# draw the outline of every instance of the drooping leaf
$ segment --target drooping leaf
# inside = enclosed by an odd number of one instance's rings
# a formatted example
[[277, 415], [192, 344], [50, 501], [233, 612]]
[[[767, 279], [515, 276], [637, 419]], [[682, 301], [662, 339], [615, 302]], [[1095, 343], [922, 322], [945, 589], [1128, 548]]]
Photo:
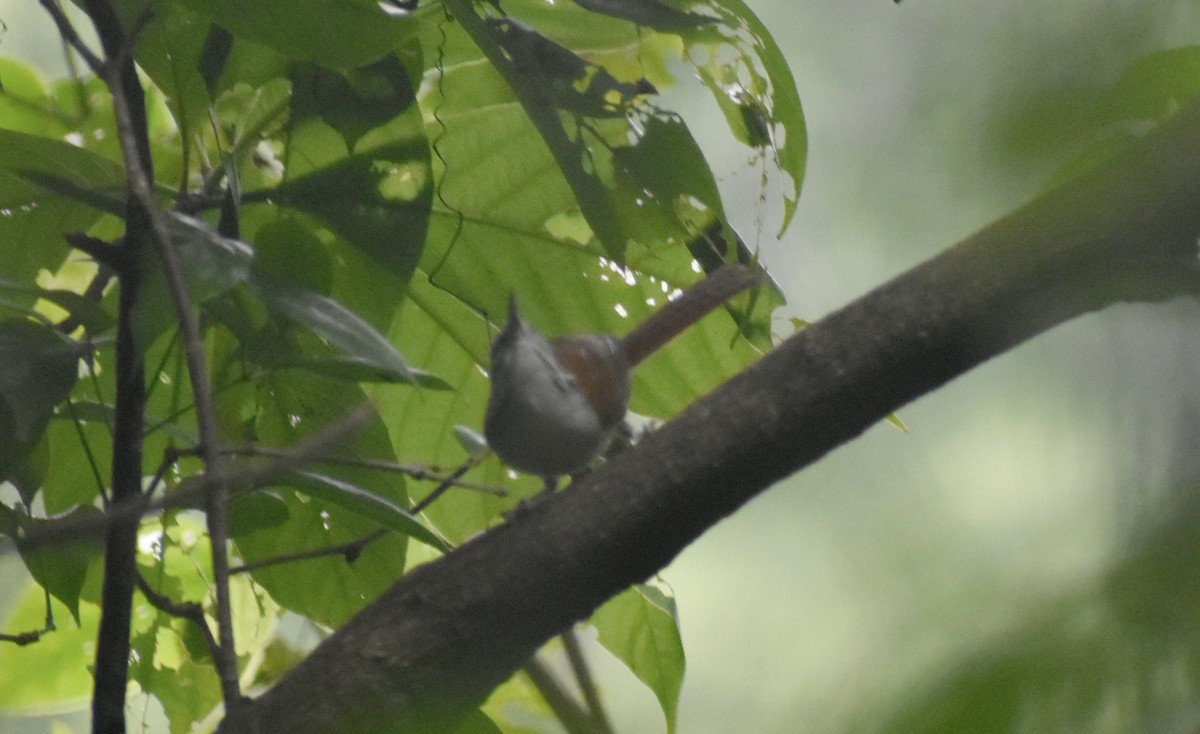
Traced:
[[0, 475], [5, 479], [12, 477], [38, 442], [56, 408], [70, 393], [78, 378], [78, 363], [85, 350], [79, 345], [62, 336], [44, 324], [25, 319], [8, 319], [0, 322], [0, 425], [3, 430], [2, 442], [7, 447], [0, 462]]
[[[64, 605], [78, 624], [80, 624], [80, 595], [90, 569], [99, 563], [104, 553], [103, 542], [98, 538], [50, 547], [46, 546], [33, 550], [28, 550], [18, 541], [17, 545], [27, 569], [36, 581]], [[36, 534], [40, 529], [58, 522], [75, 522], [83, 518], [98, 519], [102, 513], [96, 507], [82, 506], [58, 516], [47, 518], [23, 518], [21, 525], [26, 533]]]
[[599, 642], [626, 665], [657, 697], [666, 719], [668, 732], [675, 732], [679, 697], [683, 680], [685, 661], [674, 598], [669, 588], [660, 582], [636, 586], [611, 599], [593, 615], [591, 622], [599, 631]]
[[[173, 211], [167, 219], [171, 242], [187, 281], [192, 304], [199, 305], [247, 281], [250, 277], [254, 251], [245, 243], [219, 234], [203, 221]], [[145, 249], [144, 278], [140, 295], [140, 307], [135, 314], [135, 325], [140, 345], [148, 345], [178, 320], [163, 263], [155, 247]]]
[[254, 292], [268, 307], [310, 330], [343, 352], [343, 364], [356, 366], [380, 379], [416, 382], [416, 376], [390, 342], [359, 317], [335, 300], [308, 290], [264, 278], [256, 278], [251, 285]]
[[351, 483], [331, 476], [309, 471], [294, 471], [280, 479], [280, 483], [295, 487], [309, 495], [346, 509], [376, 522], [381, 526], [424, 543], [442, 552], [449, 552], [450, 548], [445, 541], [425, 527], [417, 517], [388, 499]]
[[231, 33], [220, 26], [214, 25], [209, 28], [202, 48], [198, 65], [198, 69], [210, 98], [215, 99], [217, 95], [220, 80], [225, 71], [232, 48], [234, 39]]

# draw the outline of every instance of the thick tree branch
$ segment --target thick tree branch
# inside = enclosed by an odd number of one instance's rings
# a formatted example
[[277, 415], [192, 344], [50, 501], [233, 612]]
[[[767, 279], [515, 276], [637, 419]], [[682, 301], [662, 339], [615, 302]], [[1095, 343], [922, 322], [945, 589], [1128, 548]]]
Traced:
[[447, 732], [553, 635], [632, 583], [651, 576], [698, 536], [767, 487], [855, 437], [894, 410], [1000, 353], [1070, 318], [1122, 300], [1156, 300], [1200, 291], [1196, 244], [1200, 226], [1200, 104], [1194, 102], [1116, 161], [1039, 199], [810, 327], [576, 486], [528, 510], [436, 562], [418, 568], [316, 649], [308, 659], [257, 701], [227, 718], [223, 734], [272, 731], [345, 732], [390, 731]]

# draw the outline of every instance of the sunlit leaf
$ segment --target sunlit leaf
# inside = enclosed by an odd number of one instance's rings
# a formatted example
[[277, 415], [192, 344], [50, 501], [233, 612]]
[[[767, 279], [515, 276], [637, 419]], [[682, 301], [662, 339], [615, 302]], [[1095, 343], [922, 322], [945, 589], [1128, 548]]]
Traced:
[[[80, 625], [75, 625], [68, 610], [59, 602], [53, 601], [53, 612], [58, 628], [53, 634], [45, 634], [36, 644], [24, 646], [0, 644], [0, 710], [15, 714], [26, 715], [85, 708], [94, 687], [90, 667], [93, 663], [92, 656], [80, 653], [95, 645], [100, 615], [99, 607], [89, 604], [80, 605]], [[45, 623], [45, 597], [40, 585], [30, 582], [22, 589], [13, 589], [17, 601], [4, 626], [6, 632], [22, 632], [41, 629]]]

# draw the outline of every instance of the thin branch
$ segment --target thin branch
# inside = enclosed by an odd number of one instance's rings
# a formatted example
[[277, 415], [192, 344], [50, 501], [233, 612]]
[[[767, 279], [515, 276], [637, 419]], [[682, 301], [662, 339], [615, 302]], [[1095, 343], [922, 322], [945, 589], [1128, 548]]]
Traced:
[[39, 0], [54, 22], [62, 39], [78, 52], [88, 66], [96, 76], [101, 77], [105, 75], [106, 66], [103, 60], [92, 51], [82, 39], [56, 0]]
[[575, 629], [570, 627], [560, 635], [572, 670], [583, 696], [591, 717], [597, 729], [604, 734], [612, 734], [612, 728], [607, 715]]
[[[461, 467], [449, 475], [441, 475], [436, 469], [425, 466], [409, 465], [386, 460], [330, 455], [314, 457], [310, 462], [359, 467], [402, 474], [417, 480], [439, 482], [439, 487], [434, 491], [443, 491], [451, 486], [500, 497], [507, 497], [507, 492], [502, 488], [494, 486], [462, 481], [459, 478], [480, 462], [468, 463], [465, 469]], [[287, 449], [257, 446], [225, 447], [226, 453], [242, 456], [259, 456], [278, 457], [286, 455]], [[414, 515], [421, 510], [414, 508]], [[419, 509], [425, 506], [418, 504]]]
[[606, 734], [597, 725], [595, 721], [583, 707], [579, 705], [569, 693], [557, 680], [545, 664], [535, 657], [524, 666], [522, 670], [550, 707], [558, 721], [569, 734]]
[[[128, 101], [136, 94], [141, 94], [140, 84], [136, 89], [125, 89], [131, 78], [123, 74], [110, 74], [105, 78], [113, 92], [114, 112], [131, 194], [139, 204], [148, 223], [152, 241], [161, 258], [170, 296], [180, 327], [191, 382], [200, 438], [200, 452], [205, 465], [206, 509], [216, 589], [216, 611], [219, 645], [215, 661], [227, 708], [232, 708], [241, 701], [233, 633], [231, 602], [228, 582], [229, 494], [220, 442], [215, 403], [207, 367], [201, 331], [182, 264], [171, 240], [165, 216], [154, 196], [152, 174], [145, 146], [146, 134], [144, 115], [134, 116]], [[131, 52], [131, 44], [122, 46], [120, 57]]]
[[412, 510], [412, 514], [418, 514], [425, 510], [436, 500], [450, 488], [454, 486], [464, 486], [457, 481], [467, 472], [483, 461], [487, 454], [480, 454], [469, 458], [464, 464], [447, 477], [424, 498], [415, 505]]
[[279, 556], [234, 567], [230, 569], [230, 576], [242, 573], [248, 573], [277, 565], [332, 556], [343, 556], [347, 564], [352, 564], [369, 545], [387, 535], [389, 531], [385, 528], [381, 528], [356, 540], [342, 544], [313, 549]]
[[46, 613], [42, 629], [19, 633], [0, 633], [0, 642], [7, 642], [22, 646], [26, 646], [37, 642], [45, 635], [56, 630], [56, 625], [54, 621], [50, 595], [48, 589], [43, 589]]
[[[145, 372], [143, 358], [135, 339], [135, 316], [141, 294], [142, 279], [141, 262], [148, 240], [146, 212], [132, 193], [132, 176], [150, 167], [149, 141], [145, 136], [129, 145], [126, 137], [121, 142], [126, 159], [127, 177], [124, 210], [126, 229], [120, 255], [112, 263], [120, 281], [115, 356], [116, 388], [114, 410], [111, 504], [106, 510], [104, 565], [101, 620], [97, 638], [92, 705], [92, 728], [98, 734], [119, 734], [126, 730], [125, 709], [128, 681], [133, 596], [136, 584], [136, 554], [139, 519], [136, 515], [113, 519], [113, 514], [142, 504], [141, 490], [145, 405]], [[145, 107], [136, 70], [131, 60], [115, 66], [100, 62], [82, 43], [53, 0], [45, 0], [44, 4], [69, 43], [73, 44], [92, 68], [109, 85], [115, 108], [120, 106], [127, 121], [136, 118], [144, 131], [146, 123]], [[107, 59], [121, 56], [126, 43], [120, 20], [108, 0], [85, 0], [84, 7], [96, 30]]]
[[[23, 539], [23, 544], [29, 549], [85, 541], [104, 535], [108, 528], [117, 523], [134, 521], [149, 513], [170, 509], [195, 508], [201, 506], [207, 491], [205, 476], [201, 475], [184, 479], [168, 494], [157, 500], [144, 495], [137, 501], [113, 508], [102, 517], [88, 516], [42, 524]], [[227, 467], [231, 497], [269, 484], [280, 476], [305, 465], [345, 444], [362, 429], [373, 414], [373, 407], [368, 403], [364, 403], [339, 421], [299, 443], [284, 454], [269, 462], [253, 461], [236, 462]]]
[[191, 602], [176, 602], [154, 589], [141, 573], [137, 574], [136, 580], [138, 588], [150, 603], [151, 605], [170, 616], [191, 621], [199, 630], [203, 636], [212, 656], [215, 660], [220, 651], [220, 646], [209, 625], [203, 609], [199, 604]]

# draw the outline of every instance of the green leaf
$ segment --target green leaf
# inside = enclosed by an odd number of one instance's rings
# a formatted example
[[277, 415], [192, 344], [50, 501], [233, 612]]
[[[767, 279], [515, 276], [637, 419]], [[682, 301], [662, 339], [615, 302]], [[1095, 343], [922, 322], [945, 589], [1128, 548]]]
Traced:
[[121, 197], [124, 187], [122, 169], [104, 158], [64, 142], [0, 129], [0, 276], [17, 283], [32, 285], [40, 270], [56, 271], [69, 251], [63, 233], [86, 230], [100, 217], [101, 212], [78, 203], [43, 185], [39, 178], [48, 177], [67, 182], [79, 190], [93, 190]]
[[807, 132], [800, 100], [793, 77], [781, 50], [771, 34], [749, 7], [740, 0], [714, 0], [708, 7], [718, 12], [722, 21], [720, 34], [705, 26], [680, 33], [689, 47], [689, 57], [703, 59], [696, 67], [724, 114], [731, 131], [743, 143], [770, 153], [783, 173], [790, 179], [785, 185], [784, 214], [780, 235], [787, 228], [795, 212], [805, 171], [807, 151]]
[[396, 56], [389, 55], [371, 64], [342, 72], [336, 72], [314, 65], [300, 65], [291, 74], [293, 92], [292, 109], [293, 123], [315, 116], [322, 119], [341, 134], [348, 148], [352, 150], [359, 139], [372, 130], [386, 124], [403, 113], [415, 103], [414, 85], [407, 70]]
[[477, 710], [471, 713], [454, 732], [454, 734], [503, 734], [503, 730], [481, 711]]
[[626, 665], [657, 697], [666, 719], [668, 733], [675, 732], [679, 696], [683, 680], [685, 662], [674, 597], [669, 588], [661, 582], [636, 586], [611, 599], [593, 615], [591, 622], [599, 631], [599, 642]]
[[1200, 93], [1200, 46], [1187, 46], [1153, 53], [1137, 60], [1127, 69], [1101, 102], [1100, 111], [1102, 120], [1109, 123], [1131, 120], [1161, 121]]
[[136, 56], [139, 67], [147, 73], [162, 92], [180, 131], [180, 138], [189, 145], [194, 135], [201, 130], [213, 100], [203, 75], [202, 65], [207, 42], [214, 30], [205, 17], [173, 1], [148, 3], [144, 0], [125, 0], [123, 13], [128, 23], [135, 23], [142, 13], [152, 8], [150, 21], [138, 37]]
[[198, 69], [210, 98], [215, 99], [220, 88], [219, 83], [228, 63], [234, 39], [229, 31], [219, 26], [213, 25], [209, 29], [202, 48], [198, 65]]
[[382, 526], [412, 538], [444, 553], [450, 552], [450, 548], [445, 541], [425, 527], [418, 518], [402, 507], [379, 495], [338, 478], [307, 471], [290, 472], [279, 480], [279, 484], [295, 487], [306, 494], [338, 506], [372, 520]]
[[[17, 715], [30, 715], [49, 711], [66, 711], [85, 708], [93, 688], [93, 679], [89, 668], [94, 662], [91, 656], [81, 653], [95, 645], [100, 615], [99, 607], [84, 603], [80, 609], [80, 624], [63, 623], [51, 634], [44, 635], [36, 644], [24, 646], [0, 644], [0, 710]], [[14, 633], [41, 629], [45, 623], [45, 597], [42, 588], [31, 581], [22, 589], [12, 589], [18, 600], [4, 627], [6, 632]], [[67, 619], [70, 615], [61, 603], [54, 601], [52, 607], [55, 619]]]
[[37, 135], [47, 138], [61, 138], [71, 131], [36, 71], [12, 59], [0, 58], [0, 123], [8, 130]]
[[57, 406], [69, 396], [77, 380], [79, 359], [86, 350], [43, 324], [24, 319], [0, 320], [0, 410], [3, 414], [0, 426], [3, 430], [0, 440], [8, 447], [0, 461], [1, 476], [8, 479], [38, 442]]
[[344, 364], [354, 365], [383, 379], [401, 380], [413, 383], [417, 378], [391, 343], [362, 319], [336, 301], [308, 290], [264, 278], [257, 278], [251, 284], [252, 290], [268, 307], [310, 330], [343, 352]]
[[[219, 235], [206, 222], [173, 211], [167, 219], [171, 241], [188, 284], [192, 304], [199, 305], [250, 279], [254, 250], [246, 243]], [[162, 261], [155, 247], [145, 250], [145, 273], [135, 323], [139, 343], [143, 348], [178, 321]]]
[[[344, 462], [310, 465], [304, 471], [335, 479], [382, 500], [373, 504], [363, 495], [348, 499], [349, 494], [307, 482], [303, 492], [291, 488], [285, 479], [273, 489], [286, 506], [287, 520], [273, 527], [249, 532], [235, 539], [237, 551], [248, 563], [356, 541], [380, 529], [380, 521], [408, 527], [398, 514], [385, 515], [384, 503], [397, 507], [407, 506], [406, 485], [402, 476], [349, 463], [355, 458], [395, 460], [383, 423], [375, 418], [337, 453]], [[284, 607], [327, 625], [338, 626], [385, 590], [403, 573], [409, 536], [389, 534], [375, 541], [350, 565], [343, 556], [331, 556], [276, 565], [254, 571], [252, 576]], [[270, 372], [242, 393], [231, 391], [218, 394], [218, 410], [227, 416], [248, 415], [247, 425], [229, 431], [265, 446], [288, 447], [328, 425], [366, 399], [357, 385], [322, 378], [301, 371]], [[214, 359], [214, 371], [230, 369], [240, 362], [218, 353]], [[327, 492], [339, 503], [353, 504], [355, 511], [311, 495], [309, 491]]]
[[[83, 540], [28, 551], [18, 540], [18, 549], [27, 568], [35, 580], [68, 609], [77, 624], [81, 624], [80, 611], [80, 596], [90, 569], [99, 565], [104, 553], [103, 541], [97, 539]], [[78, 507], [60, 515], [49, 518], [23, 518], [21, 524], [24, 532], [34, 534], [59, 522], [78, 522], [82, 517], [94, 521], [101, 517], [101, 511], [93, 506]]]
[[229, 30], [235, 35], [270, 47], [290, 59], [312, 62], [332, 68], [349, 68], [372, 62], [396, 46], [411, 30], [412, 19], [394, 17], [384, 12], [374, 0], [350, 0], [333, 4], [322, 0], [259, 0], [250, 4], [234, 0], [184, 0], [186, 5]]
[[87, 330], [90, 335], [95, 336], [113, 328], [115, 321], [114, 317], [99, 303], [75, 292], [58, 289], [46, 289], [33, 285], [25, 285], [0, 277], [0, 304], [26, 311], [31, 314], [35, 313], [31, 307], [36, 299], [43, 299], [51, 302], [65, 310], [79, 321]]
[[425, 245], [433, 187], [428, 148], [423, 136], [409, 136], [405, 139], [387, 143], [347, 157], [297, 178], [292, 178], [269, 194], [273, 201], [309, 213], [323, 221], [339, 235], [399, 278], [401, 282], [407, 281], [420, 258]]
[[678, 10], [657, 0], [574, 0], [581, 6], [591, 11], [608, 15], [662, 31], [693, 27], [715, 22], [715, 19], [704, 15]]

